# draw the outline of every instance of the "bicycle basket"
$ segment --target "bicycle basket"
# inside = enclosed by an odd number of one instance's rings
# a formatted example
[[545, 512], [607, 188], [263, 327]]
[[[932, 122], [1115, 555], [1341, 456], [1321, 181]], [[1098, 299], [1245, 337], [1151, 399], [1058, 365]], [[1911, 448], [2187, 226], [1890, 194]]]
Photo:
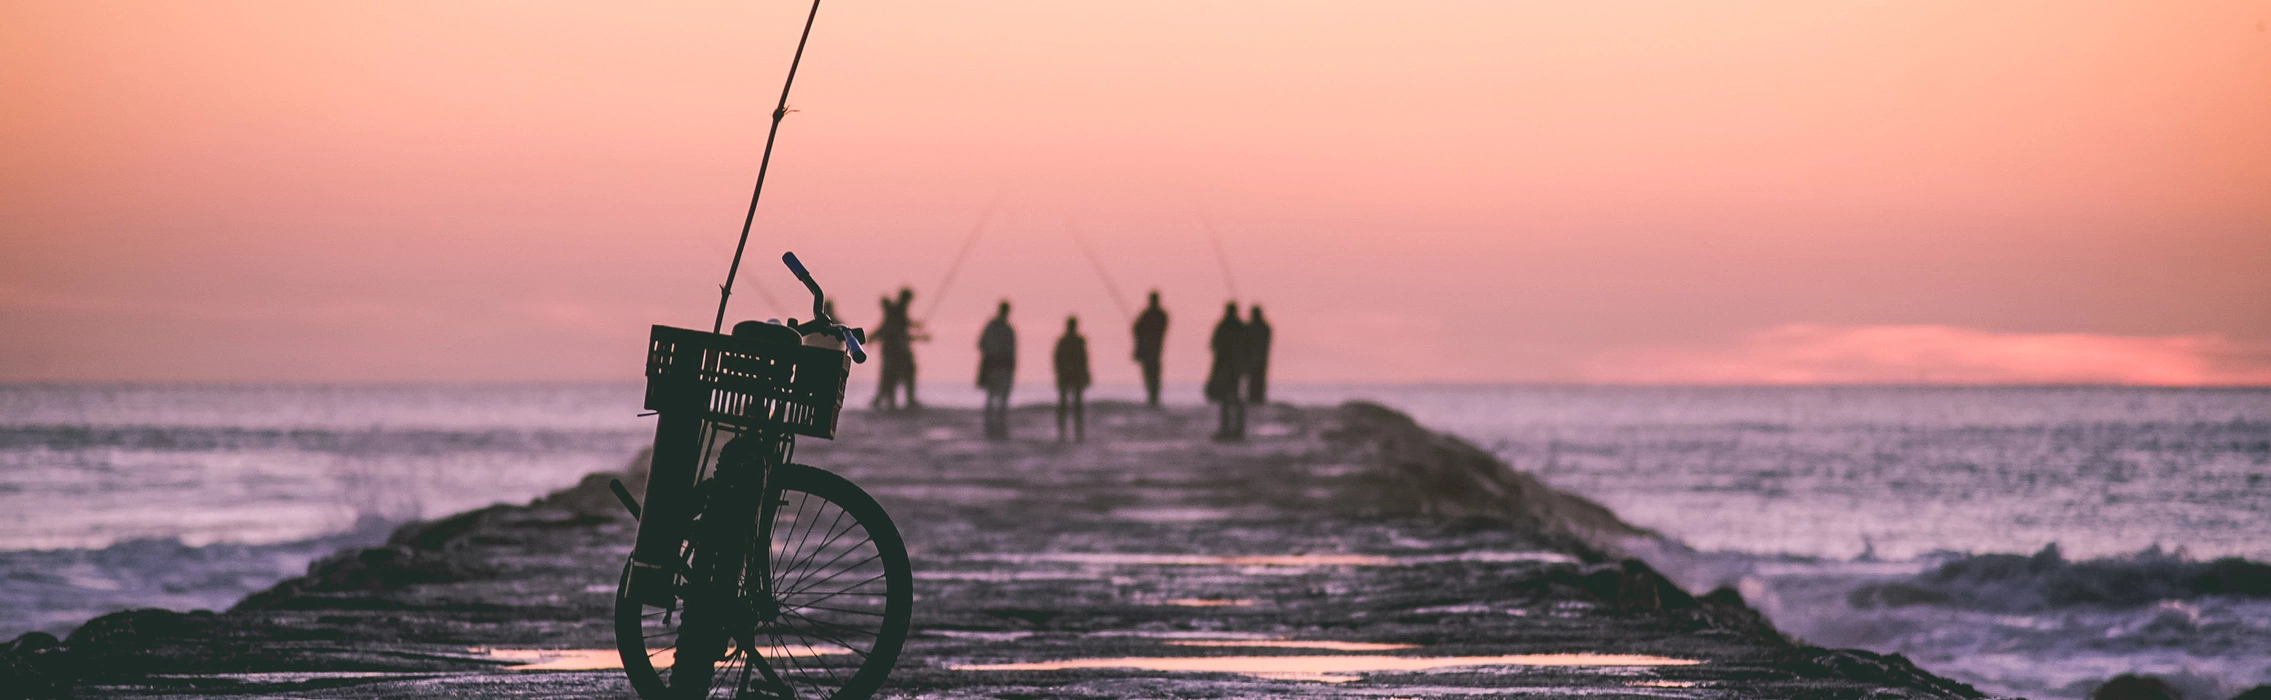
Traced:
[[831, 440], [836, 430], [850, 363], [845, 352], [832, 349], [749, 339], [658, 325], [652, 328], [646, 372], [648, 379], [645, 401], [647, 410], [672, 412], [693, 410], [704, 420], [741, 429], [772, 429]]

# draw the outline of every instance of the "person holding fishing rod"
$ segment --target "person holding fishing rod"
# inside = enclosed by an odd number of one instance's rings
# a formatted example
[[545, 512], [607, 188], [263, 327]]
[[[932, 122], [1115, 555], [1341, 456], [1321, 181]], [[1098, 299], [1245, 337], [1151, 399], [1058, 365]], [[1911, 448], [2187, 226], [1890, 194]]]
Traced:
[[900, 408], [897, 400], [898, 388], [904, 385], [906, 396], [904, 407], [911, 410], [920, 408], [915, 391], [916, 368], [911, 343], [929, 339], [920, 333], [920, 324], [911, 319], [910, 312], [914, 291], [910, 288], [902, 287], [895, 302], [888, 296], [881, 298], [882, 320], [871, 337], [880, 348], [881, 367], [878, 392], [871, 402], [871, 408], [885, 410]]

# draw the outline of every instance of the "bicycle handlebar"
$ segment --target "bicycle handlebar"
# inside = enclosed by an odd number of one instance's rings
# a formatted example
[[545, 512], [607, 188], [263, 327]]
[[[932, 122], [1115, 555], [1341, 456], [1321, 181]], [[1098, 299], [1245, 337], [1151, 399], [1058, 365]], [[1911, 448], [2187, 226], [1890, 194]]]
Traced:
[[861, 342], [853, 333], [842, 333], [840, 337], [845, 343], [847, 353], [853, 358], [856, 363], [864, 363], [867, 357]]
[[824, 292], [805, 267], [793, 252], [783, 252], [782, 261], [813, 295], [813, 317], [811, 325], [817, 329], [843, 341], [847, 352], [855, 362], [864, 363], [867, 358], [860, 338], [861, 334], [855, 329], [849, 329], [838, 323], [826, 311]]

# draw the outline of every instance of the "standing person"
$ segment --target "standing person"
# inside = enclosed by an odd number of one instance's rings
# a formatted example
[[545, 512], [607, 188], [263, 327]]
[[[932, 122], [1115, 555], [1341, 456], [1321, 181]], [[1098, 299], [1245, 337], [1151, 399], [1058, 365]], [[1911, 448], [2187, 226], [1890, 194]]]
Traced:
[[1272, 335], [1272, 329], [1264, 319], [1262, 308], [1258, 304], [1250, 306], [1250, 318], [1246, 324], [1247, 351], [1250, 357], [1247, 374], [1248, 402], [1262, 406], [1267, 403], [1267, 374]]
[[877, 394], [871, 402], [871, 407], [885, 409], [897, 408], [897, 387], [904, 385], [906, 393], [906, 409], [920, 408], [915, 391], [916, 368], [910, 344], [925, 339], [919, 332], [918, 324], [911, 320], [910, 313], [913, 289], [902, 287], [895, 303], [890, 296], [882, 298], [883, 318], [872, 337], [872, 342], [880, 348], [881, 378]]
[[1014, 380], [1016, 357], [1016, 336], [1008, 321], [1010, 304], [1005, 300], [999, 303], [998, 314], [985, 326], [978, 344], [982, 356], [976, 384], [986, 392], [985, 413], [986, 432], [989, 439], [1007, 439], [1009, 399]]
[[1213, 354], [1213, 362], [1205, 390], [1206, 399], [1220, 405], [1220, 427], [1213, 437], [1218, 440], [1243, 440], [1245, 430], [1245, 420], [1241, 380], [1250, 362], [1245, 328], [1239, 319], [1235, 302], [1226, 303], [1224, 315], [1213, 331], [1210, 344]]
[[1058, 441], [1063, 442], [1066, 436], [1066, 421], [1069, 408], [1073, 424], [1075, 441], [1085, 441], [1083, 392], [1091, 383], [1088, 353], [1085, 338], [1078, 332], [1077, 317], [1067, 317], [1064, 334], [1056, 343], [1054, 351], [1054, 365], [1058, 395], [1056, 417]]
[[1155, 407], [1159, 405], [1163, 343], [1168, 321], [1167, 316], [1160, 304], [1160, 294], [1156, 289], [1149, 293], [1149, 304], [1138, 316], [1134, 324], [1135, 347], [1134, 358], [1140, 365], [1147, 398], [1147, 405]]

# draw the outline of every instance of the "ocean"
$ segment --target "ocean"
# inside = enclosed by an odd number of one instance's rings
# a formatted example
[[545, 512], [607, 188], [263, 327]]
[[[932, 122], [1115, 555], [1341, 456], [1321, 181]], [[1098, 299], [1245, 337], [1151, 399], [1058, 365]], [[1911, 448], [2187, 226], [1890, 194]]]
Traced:
[[[1275, 398], [1307, 404], [1372, 399], [1476, 443], [1559, 488], [1587, 496], [1678, 543], [1644, 555], [1692, 590], [1732, 586], [1783, 629], [1811, 643], [1904, 653], [1925, 668], [2001, 694], [2076, 698], [2113, 673], [2160, 674], [2198, 698], [2220, 698], [2271, 679], [2271, 601], [2218, 582], [2255, 580], [2245, 563], [2271, 559], [2271, 390], [2078, 387], [1882, 387], [1716, 388], [1419, 385], [1277, 387]], [[538, 496], [594, 471], [618, 468], [652, 438], [635, 383], [477, 386], [0, 386], [0, 640], [34, 628], [62, 634], [89, 617], [122, 607], [223, 608], [337, 548], [379, 542], [394, 523]], [[934, 405], [977, 406], [976, 391], [954, 384], [922, 388]], [[1133, 386], [1096, 389], [1091, 399], [1135, 398]], [[1178, 403], [1197, 403], [1195, 387], [1170, 387]], [[1019, 396], [1044, 401], [1043, 387], [1023, 387]]]

